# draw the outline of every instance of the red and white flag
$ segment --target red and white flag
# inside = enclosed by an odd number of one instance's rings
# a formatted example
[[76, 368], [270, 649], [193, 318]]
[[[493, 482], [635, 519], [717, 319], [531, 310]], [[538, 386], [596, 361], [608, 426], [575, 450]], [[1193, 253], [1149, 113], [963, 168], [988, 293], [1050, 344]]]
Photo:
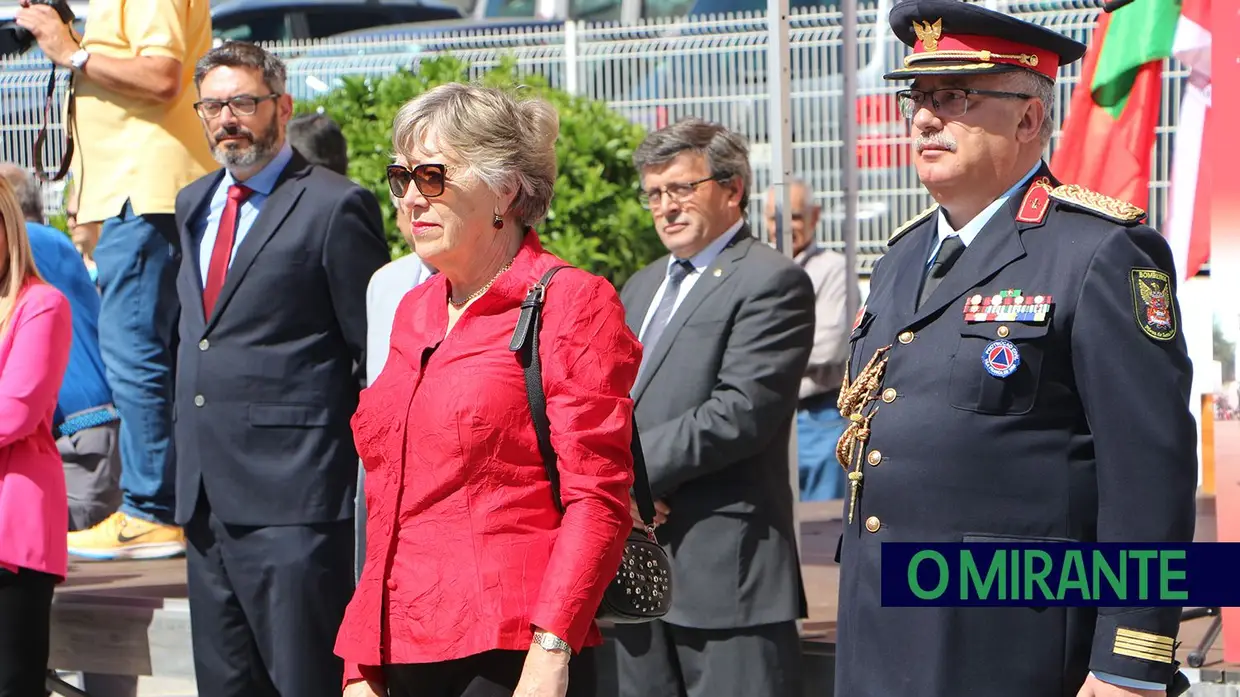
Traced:
[[1209, 204], [1210, 142], [1216, 128], [1210, 117], [1211, 91], [1211, 72], [1210, 65], [1211, 37], [1209, 18], [1211, 0], [1184, 0], [1177, 25], [1172, 54], [1189, 68], [1190, 74], [1184, 90], [1174, 144], [1168, 217], [1163, 231], [1170, 244], [1181, 279], [1192, 278], [1208, 259], [1210, 252]]

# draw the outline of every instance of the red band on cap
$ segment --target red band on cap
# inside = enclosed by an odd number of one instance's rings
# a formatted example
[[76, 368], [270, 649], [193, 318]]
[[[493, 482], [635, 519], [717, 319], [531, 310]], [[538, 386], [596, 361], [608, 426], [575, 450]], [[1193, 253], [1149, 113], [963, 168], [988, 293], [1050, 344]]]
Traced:
[[[935, 51], [927, 51], [922, 40], [918, 40], [913, 47], [913, 54], [923, 59], [938, 53], [950, 51], [989, 51], [991, 55], [989, 60], [984, 61], [980, 58], [972, 58], [977, 62], [987, 62], [1020, 66], [1044, 75], [1050, 79], [1055, 80], [1059, 64], [1059, 56], [1053, 52], [1030, 45], [987, 36], [971, 35], [945, 35], [938, 39]], [[1006, 56], [1025, 54], [1036, 56], [1037, 64], [1033, 65], [1023, 62], [1018, 58], [1002, 57], [993, 54], [1002, 54]], [[943, 60], [962, 60], [944, 55]]]

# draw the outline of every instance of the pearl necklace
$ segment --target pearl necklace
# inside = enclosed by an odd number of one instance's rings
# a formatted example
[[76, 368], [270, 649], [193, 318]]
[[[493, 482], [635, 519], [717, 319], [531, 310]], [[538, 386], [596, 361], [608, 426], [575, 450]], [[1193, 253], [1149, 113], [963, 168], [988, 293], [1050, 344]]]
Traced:
[[462, 300], [458, 301], [450, 297], [449, 302], [454, 308], [461, 309], [470, 302], [484, 294], [502, 274], [510, 268], [512, 262], [510, 261], [501, 268], [496, 273], [486, 284], [476, 291]]

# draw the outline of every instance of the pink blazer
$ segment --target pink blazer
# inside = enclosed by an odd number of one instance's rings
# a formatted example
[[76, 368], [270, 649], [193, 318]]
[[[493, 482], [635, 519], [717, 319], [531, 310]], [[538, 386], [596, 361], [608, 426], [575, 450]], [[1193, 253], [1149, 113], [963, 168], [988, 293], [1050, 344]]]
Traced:
[[71, 311], [67, 299], [55, 288], [39, 281], [28, 284], [18, 299], [9, 328], [0, 339], [0, 565], [32, 569], [65, 578], [67, 570], [68, 505], [63, 465], [54, 440], [51, 426], [58, 394], [68, 361], [71, 339]]

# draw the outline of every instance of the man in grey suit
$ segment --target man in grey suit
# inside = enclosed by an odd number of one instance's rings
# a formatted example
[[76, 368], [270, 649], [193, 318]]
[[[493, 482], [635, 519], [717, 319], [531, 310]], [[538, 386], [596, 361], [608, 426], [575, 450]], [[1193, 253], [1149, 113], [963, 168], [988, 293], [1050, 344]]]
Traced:
[[662, 502], [667, 521], [657, 530], [671, 557], [674, 586], [673, 608], [662, 621], [615, 627], [621, 697], [791, 697], [801, 695], [800, 650], [795, 620], [807, 616], [795, 539], [788, 444], [801, 380], [809, 360], [815, 327], [814, 292], [809, 277], [797, 264], [754, 239], [745, 220], [751, 174], [745, 141], [717, 124], [688, 119], [651, 134], [635, 153], [646, 205], [651, 209], [659, 236], [671, 253], [637, 273], [621, 291], [630, 327], [643, 340], [643, 361], [632, 393], [653, 495]]

